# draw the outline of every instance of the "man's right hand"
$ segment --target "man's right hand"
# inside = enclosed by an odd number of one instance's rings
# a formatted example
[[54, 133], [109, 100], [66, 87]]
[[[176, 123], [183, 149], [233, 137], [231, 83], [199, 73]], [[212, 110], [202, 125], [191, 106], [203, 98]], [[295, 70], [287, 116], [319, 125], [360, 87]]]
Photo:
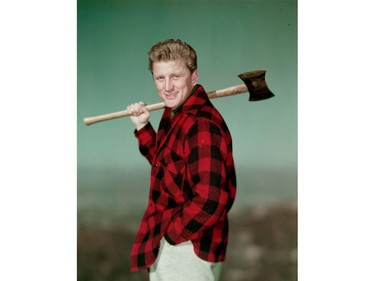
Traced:
[[151, 114], [149, 110], [148, 111], [144, 102], [139, 102], [137, 103], [131, 104], [127, 107], [127, 111], [131, 113], [130, 117], [135, 126], [137, 130], [141, 130], [144, 126], [146, 126], [149, 121], [150, 116]]

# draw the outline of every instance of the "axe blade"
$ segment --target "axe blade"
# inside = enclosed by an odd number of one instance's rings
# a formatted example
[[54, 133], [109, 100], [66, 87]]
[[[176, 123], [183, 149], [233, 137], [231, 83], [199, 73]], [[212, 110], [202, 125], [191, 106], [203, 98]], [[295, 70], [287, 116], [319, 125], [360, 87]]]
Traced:
[[238, 75], [238, 76], [245, 84], [250, 94], [249, 99], [249, 101], [258, 101], [270, 98], [272, 98], [274, 95], [269, 89], [266, 83], [265, 79], [265, 75], [266, 71], [264, 70], [255, 70], [257, 71], [252, 71], [243, 73]]

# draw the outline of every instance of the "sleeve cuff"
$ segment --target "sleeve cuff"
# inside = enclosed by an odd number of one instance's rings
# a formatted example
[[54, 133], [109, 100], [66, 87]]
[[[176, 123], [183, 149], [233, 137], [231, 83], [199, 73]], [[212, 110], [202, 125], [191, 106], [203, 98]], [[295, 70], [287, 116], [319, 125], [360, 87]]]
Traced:
[[139, 137], [139, 135], [140, 135], [144, 132], [151, 128], [152, 128], [152, 127], [149, 121], [143, 128], [139, 130], [135, 129], [134, 131], [134, 135], [137, 137]]
[[170, 244], [172, 245], [176, 245], [176, 243], [171, 239], [167, 233], [164, 235], [165, 240]]

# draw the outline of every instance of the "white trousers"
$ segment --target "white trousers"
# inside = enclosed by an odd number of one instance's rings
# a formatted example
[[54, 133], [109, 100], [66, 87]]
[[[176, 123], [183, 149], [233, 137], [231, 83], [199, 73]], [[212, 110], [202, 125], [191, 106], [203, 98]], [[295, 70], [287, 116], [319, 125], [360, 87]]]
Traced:
[[149, 275], [150, 277], [150, 281], [218, 281], [220, 277], [222, 263], [213, 263], [202, 260], [194, 253], [192, 241], [188, 241], [174, 246], [169, 244], [164, 238], [162, 238], [159, 253], [156, 262], [151, 266]]

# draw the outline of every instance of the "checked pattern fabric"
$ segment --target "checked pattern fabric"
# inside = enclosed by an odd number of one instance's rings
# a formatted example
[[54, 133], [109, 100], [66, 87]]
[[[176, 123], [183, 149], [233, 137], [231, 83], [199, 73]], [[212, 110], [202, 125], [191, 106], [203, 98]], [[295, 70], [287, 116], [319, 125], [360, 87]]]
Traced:
[[148, 269], [155, 261], [158, 254], [161, 238], [164, 237], [170, 244], [174, 245], [191, 240], [193, 244], [196, 255], [202, 259], [211, 262], [224, 261], [228, 238], [228, 213], [233, 203], [236, 192], [236, 177], [232, 151], [232, 139], [226, 124], [221, 116], [211, 103], [203, 87], [199, 84], [196, 89], [171, 119], [171, 109], [166, 108], [161, 119], [157, 134], [149, 122], [143, 129], [135, 132], [138, 141], [141, 154], [145, 156], [151, 165], [151, 172], [149, 196], [148, 204], [140, 224], [136, 238], [131, 251], [131, 270]]

